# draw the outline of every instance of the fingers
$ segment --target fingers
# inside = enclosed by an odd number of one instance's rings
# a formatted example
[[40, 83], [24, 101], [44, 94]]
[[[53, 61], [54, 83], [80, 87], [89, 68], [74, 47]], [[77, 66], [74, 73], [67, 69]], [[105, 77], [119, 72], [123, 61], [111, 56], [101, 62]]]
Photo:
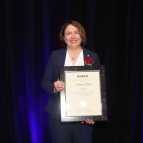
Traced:
[[83, 123], [90, 124], [94, 124], [96, 122], [92, 121], [94, 120], [88, 119], [84, 122], [81, 122], [81, 124], [85, 124]]
[[54, 87], [56, 92], [58, 92], [62, 90], [62, 88], [63, 90], [65, 86], [64, 83], [65, 82], [59, 81], [59, 79], [55, 82], [54, 83]]
[[94, 124], [96, 122], [92, 121], [94, 120], [88, 119], [86, 120], [86, 124]]

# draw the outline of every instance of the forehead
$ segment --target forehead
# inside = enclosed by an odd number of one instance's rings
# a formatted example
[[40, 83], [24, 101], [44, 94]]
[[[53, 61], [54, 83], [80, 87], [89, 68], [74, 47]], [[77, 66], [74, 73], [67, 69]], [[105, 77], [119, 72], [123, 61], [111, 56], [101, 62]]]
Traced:
[[78, 30], [75, 26], [70, 24], [70, 25], [67, 26], [65, 30], [65, 32], [72, 31], [78, 31]]

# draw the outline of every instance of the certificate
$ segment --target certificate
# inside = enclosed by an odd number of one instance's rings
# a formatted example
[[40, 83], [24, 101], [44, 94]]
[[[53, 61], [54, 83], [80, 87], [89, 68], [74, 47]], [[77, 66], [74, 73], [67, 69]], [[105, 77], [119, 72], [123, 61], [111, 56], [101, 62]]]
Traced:
[[66, 115], [69, 116], [85, 116], [89, 115], [90, 116], [97, 115], [101, 115], [102, 106], [101, 105], [101, 96], [100, 89], [99, 70], [94, 70], [92, 71], [70, 71], [65, 71], [65, 85], [66, 103]]
[[86, 119], [99, 120], [107, 120], [107, 114], [105, 88], [105, 75], [104, 66], [92, 67], [80, 66], [72, 67], [61, 67], [60, 70], [60, 80], [62, 80], [65, 84], [65, 89], [60, 92], [61, 104], [61, 122], [68, 122], [85, 121]]

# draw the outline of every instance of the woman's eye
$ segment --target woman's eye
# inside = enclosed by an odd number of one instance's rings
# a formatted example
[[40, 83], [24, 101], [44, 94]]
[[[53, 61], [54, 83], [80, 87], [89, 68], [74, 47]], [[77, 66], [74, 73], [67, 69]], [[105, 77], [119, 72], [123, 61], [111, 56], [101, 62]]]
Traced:
[[66, 35], [70, 35], [70, 33], [66, 33]]
[[[72, 33], [70, 31], [69, 33], [65, 33], [65, 35], [71, 35]], [[72, 34], [79, 34], [79, 32], [75, 32]]]
[[79, 34], [79, 32], [75, 32], [75, 34]]

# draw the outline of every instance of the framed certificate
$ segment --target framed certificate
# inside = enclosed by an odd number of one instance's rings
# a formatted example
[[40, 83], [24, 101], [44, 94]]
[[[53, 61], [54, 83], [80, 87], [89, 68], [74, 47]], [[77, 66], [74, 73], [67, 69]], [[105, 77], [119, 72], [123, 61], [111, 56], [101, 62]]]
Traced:
[[61, 112], [61, 122], [75, 122], [84, 121], [87, 119], [91, 119], [95, 121], [106, 121], [107, 119], [107, 115], [106, 94], [106, 90], [105, 73], [105, 69], [104, 65], [100, 65], [102, 66], [97, 66], [93, 67], [89, 66], [76, 66], [60, 67], [60, 80], [64, 82], [65, 84], [65, 88], [60, 92]]

